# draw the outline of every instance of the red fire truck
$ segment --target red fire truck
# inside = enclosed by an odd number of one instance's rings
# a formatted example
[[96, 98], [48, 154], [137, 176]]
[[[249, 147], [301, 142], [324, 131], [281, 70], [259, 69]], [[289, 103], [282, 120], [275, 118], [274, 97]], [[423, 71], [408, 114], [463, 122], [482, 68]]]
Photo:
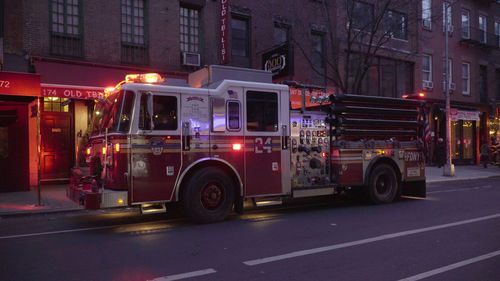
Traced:
[[[331, 195], [350, 190], [361, 190], [375, 204], [389, 203], [402, 194], [425, 197], [426, 190], [423, 152], [420, 101], [356, 95], [324, 95], [305, 98], [312, 87], [292, 83], [284, 84], [273, 84], [271, 74], [264, 71], [223, 66], [208, 66], [189, 75], [188, 85], [180, 86], [170, 85], [155, 74], [131, 75], [102, 101], [97, 102], [92, 121], [89, 153], [91, 176], [75, 178], [68, 187], [68, 197], [90, 209], [123, 206], [139, 205], [143, 212], [165, 211], [168, 203], [181, 202], [188, 215], [198, 222], [210, 222], [222, 220], [233, 210], [239, 213], [243, 211], [244, 201], [249, 199], [255, 202], [314, 196]], [[291, 109], [290, 96], [291, 88], [302, 93], [302, 102], [298, 109]]]

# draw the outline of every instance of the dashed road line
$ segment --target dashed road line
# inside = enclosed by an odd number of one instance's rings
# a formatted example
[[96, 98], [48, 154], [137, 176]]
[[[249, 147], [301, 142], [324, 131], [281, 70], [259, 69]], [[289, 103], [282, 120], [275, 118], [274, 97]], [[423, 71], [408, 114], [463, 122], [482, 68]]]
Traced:
[[201, 276], [209, 274], [216, 273], [216, 270], [212, 269], [213, 268], [209, 268], [207, 269], [199, 270], [175, 275], [160, 277], [156, 278], [150, 281], [169, 281], [178, 280]]
[[465, 220], [439, 225], [423, 228], [382, 235], [370, 238], [360, 240], [337, 244], [327, 246], [292, 252], [280, 255], [245, 261], [243, 263], [249, 266], [253, 266], [282, 260], [295, 258], [303, 256], [321, 253], [338, 249], [361, 245], [384, 240], [401, 237], [409, 235], [432, 231], [446, 228], [468, 224], [498, 218], [500, 217], [500, 213], [492, 215]]
[[461, 267], [497, 256], [500, 255], [500, 250], [498, 251], [492, 252], [487, 254], [476, 257], [466, 260], [462, 261], [442, 267], [432, 270], [419, 274], [399, 280], [400, 281], [415, 281], [419, 280], [448, 271]]

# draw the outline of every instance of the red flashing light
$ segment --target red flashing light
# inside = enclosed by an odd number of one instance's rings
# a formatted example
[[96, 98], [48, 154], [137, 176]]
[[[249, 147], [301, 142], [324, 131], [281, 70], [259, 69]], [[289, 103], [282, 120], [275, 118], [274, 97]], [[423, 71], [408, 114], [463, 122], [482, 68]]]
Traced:
[[118, 152], [120, 151], [120, 145], [121, 144], [117, 143], [115, 145], [115, 151]]
[[102, 154], [105, 155], [107, 151], [106, 147], [102, 147]]
[[241, 144], [237, 143], [238, 144], [233, 144], [232, 146], [233, 150], [237, 151], [241, 150]]
[[86, 154], [89, 155], [91, 154], [91, 148], [90, 147], [86, 149]]
[[326, 158], [326, 152], [322, 152], [321, 156], [322, 154], [322, 158]]
[[417, 95], [422, 98], [425, 97], [425, 93], [421, 92]]
[[408, 95], [402, 95], [402, 98], [407, 99], [408, 97]]

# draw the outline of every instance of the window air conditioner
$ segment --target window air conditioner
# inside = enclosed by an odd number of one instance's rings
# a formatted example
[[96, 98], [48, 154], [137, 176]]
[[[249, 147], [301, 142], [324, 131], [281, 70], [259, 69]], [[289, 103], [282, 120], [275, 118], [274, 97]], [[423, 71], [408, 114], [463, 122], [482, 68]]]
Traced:
[[433, 87], [433, 82], [431, 81], [423, 81], [423, 88], [426, 89], [432, 89]]
[[[455, 83], [451, 83], [450, 81], [448, 89], [450, 91], [454, 91], [456, 90], [456, 86]], [[446, 82], [443, 81], [443, 91], [445, 90]]]
[[183, 65], [190, 66], [200, 66], [201, 62], [200, 61], [200, 54], [196, 53], [184, 52], [182, 54], [182, 61]]

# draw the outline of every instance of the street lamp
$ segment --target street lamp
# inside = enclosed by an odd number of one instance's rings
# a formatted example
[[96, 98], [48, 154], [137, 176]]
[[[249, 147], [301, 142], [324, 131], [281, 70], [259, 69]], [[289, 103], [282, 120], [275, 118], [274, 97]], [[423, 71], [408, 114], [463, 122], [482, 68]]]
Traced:
[[446, 162], [444, 166], [443, 175], [446, 176], [455, 176], [455, 170], [454, 166], [451, 161], [451, 129], [450, 102], [449, 83], [448, 79], [450, 74], [449, 63], [449, 38], [448, 34], [449, 30], [448, 11], [450, 8], [451, 4], [447, 2], [444, 2], [445, 8], [443, 12], [444, 14], [444, 21], [446, 25], [445, 30], [445, 75], [444, 79], [445, 85], [446, 111]]

